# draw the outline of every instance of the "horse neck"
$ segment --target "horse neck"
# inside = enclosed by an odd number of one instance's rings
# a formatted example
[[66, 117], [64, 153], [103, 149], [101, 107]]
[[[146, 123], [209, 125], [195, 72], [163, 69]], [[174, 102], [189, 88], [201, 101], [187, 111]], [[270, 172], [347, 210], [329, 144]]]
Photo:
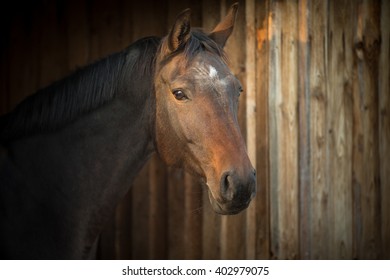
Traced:
[[[96, 238], [104, 223], [111, 215], [115, 207], [128, 190], [135, 176], [154, 151], [150, 120], [152, 120], [154, 97], [151, 91], [152, 77], [144, 76], [143, 81], [128, 85], [126, 93], [118, 93], [113, 100], [70, 123], [55, 132], [43, 133], [17, 140], [8, 145], [8, 153], [17, 168], [11, 172], [14, 176], [14, 181], [24, 188], [24, 195], [34, 193], [34, 200], [38, 206], [44, 204], [54, 215], [58, 214], [58, 228], [42, 229], [43, 236], [49, 232], [58, 232], [59, 236], [64, 236], [69, 239], [73, 237], [80, 242], [79, 247], [90, 247]], [[22, 218], [34, 222], [33, 212], [27, 209]], [[84, 252], [75, 257], [84, 256]], [[54, 223], [50, 221], [48, 225]]]

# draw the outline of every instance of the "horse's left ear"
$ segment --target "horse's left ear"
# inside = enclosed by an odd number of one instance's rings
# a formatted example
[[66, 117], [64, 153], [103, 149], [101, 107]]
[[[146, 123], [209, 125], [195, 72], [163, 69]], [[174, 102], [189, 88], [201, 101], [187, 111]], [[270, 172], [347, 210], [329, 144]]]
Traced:
[[178, 48], [186, 43], [190, 37], [190, 33], [191, 27], [190, 22], [191, 10], [189, 9], [185, 9], [187, 10], [182, 11], [177, 17], [175, 22], [168, 36], [168, 46], [170, 51], [172, 52], [178, 49]]
[[227, 15], [225, 17], [214, 29], [209, 35], [210, 39], [211, 38], [218, 44], [223, 48], [226, 42], [232, 33], [235, 22], [239, 4], [235, 2], [230, 8]]

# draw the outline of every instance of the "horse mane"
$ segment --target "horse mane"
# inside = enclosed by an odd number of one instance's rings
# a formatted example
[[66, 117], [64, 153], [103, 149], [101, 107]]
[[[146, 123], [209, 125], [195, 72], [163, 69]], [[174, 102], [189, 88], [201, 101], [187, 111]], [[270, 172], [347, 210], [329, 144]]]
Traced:
[[0, 140], [5, 142], [40, 132], [53, 131], [76, 119], [80, 116], [85, 114], [104, 105], [113, 100], [115, 96], [124, 92], [129, 86], [129, 82], [139, 80], [143, 75], [147, 74], [151, 75], [154, 64], [154, 59], [160, 39], [153, 37], [148, 37], [139, 40], [132, 44], [126, 50], [111, 55], [85, 67], [43, 89], [28, 97], [17, 106], [12, 112], [0, 117]]
[[[82, 115], [86, 114], [110, 102], [119, 94], [124, 93], [132, 81], [138, 81], [145, 75], [153, 75], [156, 54], [162, 52], [165, 45], [158, 37], [147, 37], [137, 41], [121, 52], [113, 54], [81, 69], [61, 80], [56, 82], [28, 97], [9, 113], [0, 117], [0, 142], [7, 142], [37, 133], [54, 131], [75, 120]], [[184, 54], [185, 61], [190, 62], [200, 51], [207, 51], [217, 55], [226, 61], [226, 57], [222, 48], [205, 33], [198, 29], [193, 29], [188, 42], [163, 58], [160, 62], [160, 67], [179, 54]]]

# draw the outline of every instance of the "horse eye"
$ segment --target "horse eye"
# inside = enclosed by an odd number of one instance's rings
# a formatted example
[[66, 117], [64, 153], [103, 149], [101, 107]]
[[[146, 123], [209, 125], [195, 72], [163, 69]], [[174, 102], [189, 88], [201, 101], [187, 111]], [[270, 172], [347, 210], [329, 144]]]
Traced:
[[183, 91], [181, 90], [173, 90], [172, 93], [177, 100], [183, 100], [187, 99], [187, 97]]

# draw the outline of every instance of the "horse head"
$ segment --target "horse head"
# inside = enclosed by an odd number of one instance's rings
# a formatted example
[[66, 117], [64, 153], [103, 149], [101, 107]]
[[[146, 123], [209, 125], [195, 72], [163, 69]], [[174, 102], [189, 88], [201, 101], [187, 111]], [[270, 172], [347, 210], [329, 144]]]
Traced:
[[183, 167], [188, 171], [204, 179], [209, 189], [209, 198], [214, 210], [221, 214], [235, 214], [247, 208], [256, 191], [256, 174], [248, 157], [244, 140], [241, 134], [237, 118], [238, 102], [242, 87], [239, 80], [233, 75], [226, 62], [223, 48], [233, 29], [238, 6], [234, 4], [226, 16], [209, 35], [197, 29], [191, 29], [190, 20], [190, 10], [186, 10], [179, 14], [169, 34], [162, 40], [157, 56], [154, 83], [156, 97], [155, 142], [158, 153], [168, 165]]

